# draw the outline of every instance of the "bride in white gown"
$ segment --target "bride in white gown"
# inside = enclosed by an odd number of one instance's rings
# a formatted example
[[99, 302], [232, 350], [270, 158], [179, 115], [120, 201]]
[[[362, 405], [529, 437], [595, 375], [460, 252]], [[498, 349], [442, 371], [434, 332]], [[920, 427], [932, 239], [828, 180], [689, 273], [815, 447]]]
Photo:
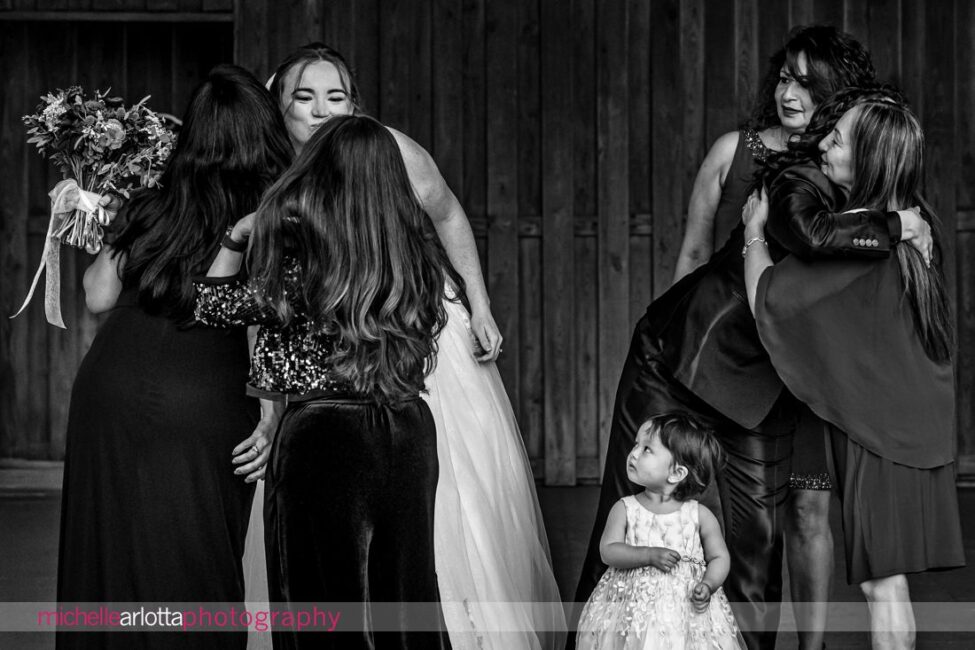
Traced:
[[[499, 351], [500, 337], [490, 312], [471, 231], [463, 210], [426, 151], [405, 135], [390, 129], [401, 149], [407, 171], [425, 211], [430, 215], [456, 269], [465, 280], [476, 318], [457, 302], [445, 300], [449, 320], [438, 338], [437, 366], [428, 378], [426, 400], [436, 420], [440, 470], [435, 509], [435, 558], [444, 615], [452, 646], [460, 650], [561, 650], [565, 640], [565, 620], [528, 459], [514, 414], [494, 361]], [[310, 44], [287, 56], [268, 85], [279, 101], [292, 142], [299, 151], [320, 123], [331, 116], [356, 111], [359, 99], [348, 67], [341, 55], [321, 44]], [[267, 599], [262, 520], [263, 484], [257, 490], [244, 556], [248, 606], [260, 608]], [[248, 648], [270, 647], [269, 634], [257, 632], [250, 636]], [[475, 359], [475, 339], [482, 341], [489, 352]]]

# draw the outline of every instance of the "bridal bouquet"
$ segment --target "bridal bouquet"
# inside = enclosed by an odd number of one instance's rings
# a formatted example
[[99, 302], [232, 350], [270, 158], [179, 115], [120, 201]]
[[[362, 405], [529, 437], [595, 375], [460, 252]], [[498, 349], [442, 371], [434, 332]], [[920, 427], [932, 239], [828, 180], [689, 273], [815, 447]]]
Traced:
[[92, 254], [99, 252], [110, 217], [99, 203], [103, 194], [112, 193], [126, 197], [137, 187], [155, 187], [175, 143], [175, 137], [159, 116], [147, 107], [148, 96], [127, 109], [121, 98], [109, 97], [109, 91], [97, 91], [89, 98], [81, 87], [74, 86], [44, 95], [35, 112], [22, 118], [27, 127], [28, 143], [36, 145], [41, 155], [52, 161], [65, 178], [51, 193], [52, 211], [43, 258], [32, 283], [29, 294], [18, 314], [22, 312], [32, 297], [41, 273], [47, 267], [47, 282], [45, 304], [48, 321], [62, 327], [59, 304], [59, 248], [62, 243], [84, 249]]

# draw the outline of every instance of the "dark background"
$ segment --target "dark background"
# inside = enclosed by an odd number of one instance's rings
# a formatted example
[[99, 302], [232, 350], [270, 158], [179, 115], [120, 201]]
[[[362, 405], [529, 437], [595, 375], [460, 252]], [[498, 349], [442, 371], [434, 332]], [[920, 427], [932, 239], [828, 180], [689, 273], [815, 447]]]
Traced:
[[[975, 473], [975, 80], [975, 3], [965, 0], [337, 0], [308, 1], [228, 0], [0, 0], [0, 316], [15, 313], [39, 260], [50, 209], [46, 194], [58, 177], [27, 143], [20, 116], [33, 111], [42, 93], [77, 82], [89, 90], [109, 87], [132, 103], [151, 93], [151, 108], [181, 115], [193, 87], [216, 62], [236, 61], [265, 79], [284, 54], [308, 40], [322, 39], [346, 54], [357, 76], [367, 112], [410, 135], [432, 153], [473, 224], [496, 317], [507, 340], [499, 365], [517, 412], [536, 476], [552, 486], [598, 481], [601, 441], [607, 434], [615, 388], [633, 324], [650, 300], [670, 284], [693, 177], [710, 144], [747, 114], [769, 58], [792, 25], [829, 22], [851, 32], [870, 48], [881, 79], [903, 87], [922, 119], [927, 139], [927, 194], [944, 222], [948, 272], [958, 320], [958, 439], [962, 472]], [[41, 298], [17, 320], [0, 319], [0, 458], [60, 459], [63, 455], [68, 399], [77, 367], [99, 323], [85, 311], [81, 279], [88, 255], [63, 249], [62, 300], [67, 332], [44, 324]]]

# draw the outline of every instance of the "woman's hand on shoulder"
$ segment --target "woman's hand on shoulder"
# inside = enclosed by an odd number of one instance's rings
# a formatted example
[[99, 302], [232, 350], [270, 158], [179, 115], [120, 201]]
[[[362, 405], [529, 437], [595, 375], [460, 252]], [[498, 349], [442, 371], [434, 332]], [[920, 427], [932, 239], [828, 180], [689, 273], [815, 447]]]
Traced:
[[932, 257], [933, 245], [933, 236], [931, 226], [921, 215], [919, 206], [914, 206], [908, 209], [897, 211], [901, 222], [901, 241], [907, 242], [921, 253], [926, 264], [930, 266]]

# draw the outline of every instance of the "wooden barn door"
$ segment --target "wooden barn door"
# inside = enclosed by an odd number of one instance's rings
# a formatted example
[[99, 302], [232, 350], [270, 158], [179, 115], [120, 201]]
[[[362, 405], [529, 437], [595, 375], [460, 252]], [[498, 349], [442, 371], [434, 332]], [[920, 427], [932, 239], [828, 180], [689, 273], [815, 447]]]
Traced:
[[963, 470], [975, 465], [975, 381], [975, 127], [956, 116], [975, 112], [975, 13], [970, 2], [951, 0], [480, 0], [291, 0], [286, 3], [252, 0], [238, 5], [238, 61], [265, 76], [285, 54], [303, 42], [322, 39], [346, 54], [357, 75], [367, 111], [408, 134], [430, 150], [474, 224], [494, 311], [507, 339], [499, 366], [517, 412], [536, 476], [559, 486], [599, 480], [616, 385], [633, 324], [651, 299], [670, 285], [693, 178], [710, 144], [748, 114], [768, 58], [792, 26], [826, 21], [852, 33], [872, 50], [880, 78], [903, 86], [922, 118], [928, 141], [927, 192], [941, 213], [959, 325], [959, 441]]
[[[144, 22], [132, 22], [133, 16], [116, 13], [18, 12], [15, 16], [0, 14], [0, 166], [0, 405], [0, 457], [55, 459], [63, 457], [67, 414], [71, 387], [79, 364], [94, 335], [99, 320], [86, 311], [81, 283], [83, 271], [92, 259], [87, 253], [66, 247], [62, 249], [62, 308], [67, 331], [46, 324], [43, 313], [43, 283], [29, 310], [12, 321], [6, 317], [15, 312], [24, 297], [40, 257], [49, 217], [48, 191], [60, 178], [26, 141], [21, 116], [34, 110], [42, 93], [80, 83], [87, 91], [109, 88], [130, 103], [152, 94], [149, 104], [154, 110], [181, 115], [193, 88], [214, 64], [232, 60], [232, 14], [228, 11], [222, 20], [211, 14], [202, 22], [193, 14], [144, 16]], [[111, 8], [125, 8], [121, 2]]]

